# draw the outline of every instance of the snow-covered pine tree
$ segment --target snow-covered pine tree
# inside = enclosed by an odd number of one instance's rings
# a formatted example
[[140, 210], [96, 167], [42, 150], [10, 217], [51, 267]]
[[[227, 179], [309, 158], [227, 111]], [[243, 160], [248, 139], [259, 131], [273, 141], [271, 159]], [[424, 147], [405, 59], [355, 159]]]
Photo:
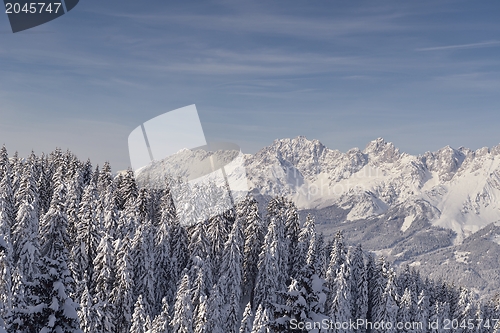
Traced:
[[175, 290], [175, 283], [173, 279], [172, 268], [171, 244], [172, 242], [171, 238], [172, 236], [170, 226], [170, 222], [165, 220], [165, 213], [162, 209], [162, 217], [160, 218], [160, 222], [156, 231], [155, 242], [155, 288], [157, 297], [156, 302], [158, 305], [162, 299], [165, 298], [169, 304], [173, 301]]
[[0, 235], [0, 319], [7, 319], [10, 315], [12, 308], [12, 262], [9, 252], [11, 252], [10, 246], [10, 242], [6, 242], [2, 235]]
[[[19, 156], [17, 150], [12, 157], [11, 161], [11, 165], [12, 175], [11, 173], [12, 181], [12, 185], [13, 193], [17, 193], [20, 187], [20, 184], [23, 173], [23, 163]], [[17, 208], [17, 202], [15, 202], [16, 210]]]
[[225, 286], [227, 282], [224, 274], [219, 280], [219, 284], [214, 284], [211, 291], [208, 299], [207, 310], [207, 323], [208, 331], [214, 333], [225, 333], [225, 323], [227, 315], [226, 307], [224, 303], [224, 298], [226, 297]]
[[[346, 263], [342, 263], [336, 277], [334, 281], [334, 295], [332, 303], [329, 312], [330, 318], [332, 322], [337, 323], [342, 323], [349, 322], [352, 318], [351, 310], [352, 306], [351, 291], [349, 283], [349, 269], [346, 265]], [[349, 328], [345, 330], [338, 331], [344, 333], [352, 332]]]
[[138, 195], [138, 190], [134, 175], [134, 172], [129, 168], [125, 173], [121, 179], [120, 187], [119, 188], [120, 196], [123, 202], [123, 206], [119, 208], [121, 208], [128, 204], [130, 204], [132, 200], [136, 199]]
[[188, 236], [186, 231], [184, 227], [180, 225], [179, 220], [176, 218], [171, 221], [170, 229], [173, 236], [170, 238], [171, 244], [171, 249], [170, 247], [171, 254], [172, 266], [171, 273], [172, 283], [176, 284], [179, 280], [181, 276], [182, 272], [186, 266], [188, 261]]
[[267, 234], [266, 234], [260, 255], [259, 254], [258, 273], [254, 293], [254, 306], [262, 305], [266, 309], [276, 303], [277, 303], [277, 292], [284, 290], [283, 283], [283, 272], [279, 264], [280, 248], [283, 244], [280, 240], [278, 235], [279, 233], [276, 219], [272, 218], [269, 225]]
[[128, 333], [130, 328], [134, 303], [134, 279], [133, 260], [130, 248], [130, 240], [127, 234], [122, 240], [117, 240], [115, 247], [117, 261], [116, 266], [116, 272], [114, 285], [111, 294], [111, 301], [115, 310], [115, 328], [118, 333]]
[[299, 273], [301, 273], [306, 266], [306, 260], [308, 253], [310, 249], [311, 239], [316, 236], [315, 221], [312, 215], [308, 214], [305, 222], [303, 226], [300, 231], [298, 239], [299, 247], [299, 251], [297, 254], [297, 258], [295, 258], [295, 263], [300, 269]]
[[99, 332], [108, 333], [114, 332], [114, 312], [113, 305], [110, 298], [115, 279], [115, 262], [113, 246], [109, 234], [104, 234], [97, 249], [97, 255], [93, 261], [95, 277], [94, 282], [95, 287], [94, 302], [94, 306], [97, 310], [96, 312], [98, 315], [96, 319]]
[[[403, 294], [400, 299], [399, 304], [399, 309], [397, 315], [397, 321], [400, 322], [405, 323], [409, 323], [413, 322], [414, 318], [412, 318], [413, 314], [412, 313], [412, 298], [410, 289], [406, 288], [405, 287]], [[403, 331], [408, 332], [414, 332], [411, 330], [406, 330], [406, 329]]]
[[289, 261], [288, 244], [285, 238], [285, 226], [286, 220], [287, 200], [282, 197], [277, 197], [269, 201], [267, 209], [267, 218], [269, 221], [268, 226], [271, 227], [271, 223], [274, 227], [274, 233], [276, 237], [276, 251], [278, 269], [277, 272], [277, 285], [280, 290], [286, 290], [286, 285], [289, 279], [288, 272], [289, 274], [289, 266], [288, 268]]
[[96, 188], [97, 190], [99, 176], [100, 174], [100, 169], [98, 164], [97, 164], [94, 171], [93, 171], [91, 180], [91, 184], [93, 184]]
[[[98, 247], [102, 236], [102, 222], [97, 210], [99, 199], [98, 193], [95, 186], [92, 182], [85, 187], [79, 210], [79, 222], [77, 226], [77, 239], [72, 248], [73, 274], [78, 286], [80, 285], [86, 273], [87, 274], [90, 293], [94, 293], [94, 276], [93, 260], [96, 256]], [[80, 295], [82, 288], [77, 289], [77, 295]]]
[[254, 321], [252, 327], [252, 333], [272, 333], [273, 331], [270, 325], [272, 319], [271, 318], [270, 312], [267, 308], [263, 308], [261, 303], [257, 309]]
[[397, 332], [396, 328], [394, 324], [397, 320], [399, 297], [397, 293], [397, 288], [395, 280], [396, 276], [391, 267], [387, 273], [388, 277], [387, 282], [384, 292], [382, 295], [381, 304], [382, 306], [381, 311], [380, 322], [389, 323], [389, 322], [393, 324], [392, 328], [385, 330], [381, 330], [378, 332]]
[[[170, 327], [170, 321], [171, 321], [168, 302], [167, 298], [163, 298], [162, 301], [162, 309], [160, 313], [155, 317], [152, 323], [152, 326], [151, 333], [169, 333], [171, 332]], [[202, 332], [205, 333], [209, 333], [207, 332]], [[199, 333], [197, 332], [195, 331], [195, 333]]]
[[366, 268], [367, 290], [367, 321], [373, 322], [372, 320], [375, 308], [379, 302], [375, 300], [376, 297], [380, 297], [383, 291], [381, 287], [378, 283], [376, 267], [375, 262], [375, 257], [373, 253], [369, 253], [366, 258]]
[[333, 301], [336, 296], [336, 281], [341, 265], [347, 266], [347, 251], [344, 244], [344, 238], [342, 232], [338, 231], [335, 236], [331, 252], [329, 256], [330, 260], [326, 274], [325, 281], [326, 279], [326, 285], [330, 292], [328, 293], [327, 298], [327, 304], [333, 304]]
[[247, 197], [238, 207], [238, 211], [237, 215], [243, 217], [246, 221], [244, 225], [244, 234], [245, 240], [244, 244], [243, 273], [243, 284], [244, 288], [243, 293], [250, 297], [253, 306], [255, 282], [258, 274], [258, 265], [259, 255], [261, 250], [264, 237], [264, 229], [262, 220], [259, 213], [257, 201], [251, 197]]
[[203, 258], [207, 258], [211, 253], [211, 245], [209, 240], [207, 236], [207, 230], [205, 222], [202, 221], [195, 224], [192, 228], [192, 230], [189, 243], [188, 248], [191, 258], [196, 257]]
[[300, 251], [299, 238], [300, 227], [299, 222], [299, 217], [296, 206], [290, 201], [288, 201], [285, 206], [285, 222], [284, 231], [287, 245], [288, 263], [288, 270], [287, 275], [294, 278], [298, 277], [300, 273], [300, 263], [296, 261], [298, 260]]
[[10, 173], [11, 168], [7, 150], [4, 144], [1, 149], [0, 147], [0, 177], [4, 178], [3, 177], [6, 172]]
[[[74, 174], [69, 182], [68, 186], [68, 190], [66, 202], [66, 208], [68, 219], [68, 233], [71, 244], [76, 243], [77, 235], [77, 226], [79, 222], [79, 209], [82, 196], [83, 186], [83, 181], [82, 174], [80, 169], [76, 169]], [[70, 267], [73, 273], [72, 263], [71, 262]]]
[[141, 220], [145, 221], [149, 220], [152, 221], [153, 215], [153, 208], [152, 204], [153, 204], [151, 195], [149, 190], [145, 188], [140, 188], [138, 192], [137, 200], [138, 204], [139, 212]]
[[[189, 277], [186, 273], [182, 279], [176, 294], [175, 300], [174, 311], [174, 315], [171, 321], [172, 331], [174, 333], [193, 333], [193, 315], [191, 299], [190, 290], [191, 292]], [[210, 331], [213, 333], [217, 333], [219, 332]]]
[[316, 259], [316, 264], [315, 264], [318, 269], [318, 275], [322, 277], [326, 277], [326, 272], [328, 268], [329, 263], [328, 259], [327, 261], [328, 256], [326, 252], [327, 250], [327, 246], [325, 243], [324, 233], [319, 233], [319, 235], [317, 235], [316, 244], [316, 254], [317, 252]]
[[90, 333], [97, 332], [97, 319], [94, 313], [93, 302], [93, 298], [89, 291], [87, 282], [84, 280], [82, 294], [80, 302], [80, 307], [78, 311], [78, 315], [80, 323], [81, 330], [85, 333]]
[[82, 172], [82, 182], [84, 187], [88, 186], [89, 185], [92, 178], [93, 170], [92, 164], [89, 158], [83, 165]]
[[241, 323], [239, 333], [252, 333], [252, 326], [254, 318], [253, 319], [253, 314], [252, 307], [250, 302], [248, 302], [245, 308], [243, 313], [243, 317]]
[[109, 236], [114, 241], [118, 236], [119, 212], [116, 205], [113, 185], [111, 183], [104, 192], [103, 203], [103, 225]]
[[113, 183], [113, 179], [112, 172], [110, 164], [106, 161], [104, 164], [102, 169], [98, 176], [97, 187], [98, 190], [102, 198], [105, 194], [108, 189]]
[[19, 174], [15, 176], [20, 177], [18, 191], [14, 190], [15, 206], [17, 208], [19, 208], [23, 201], [28, 201], [35, 208], [36, 216], [37, 220], [39, 217], [39, 198], [35, 175], [35, 166], [27, 162], [23, 164], [19, 161], [20, 165], [17, 167], [19, 170]]
[[36, 206], [36, 187], [30, 174], [29, 170], [23, 177], [20, 186], [20, 191], [23, 195], [18, 195], [17, 198], [19, 205], [16, 218], [12, 232], [12, 238], [14, 263], [18, 265], [22, 281], [30, 281], [34, 276], [37, 271], [37, 262], [39, 258], [39, 227], [38, 212]]
[[171, 237], [172, 237], [169, 223], [161, 218], [156, 232], [155, 239], [155, 277], [156, 303], [159, 304], [162, 299], [166, 297], [167, 303], [172, 303], [175, 291], [175, 284], [172, 278]]
[[461, 286], [459, 296], [458, 303], [453, 315], [453, 318], [456, 318], [460, 324], [456, 331], [458, 333], [467, 332], [467, 330], [464, 326], [466, 327], [469, 319], [475, 318], [476, 306], [472, 292], [468, 289]]
[[68, 253], [66, 246], [68, 238], [66, 229], [67, 221], [65, 210], [66, 188], [62, 182], [54, 193], [49, 210], [43, 219], [43, 223], [46, 227], [42, 247], [40, 252], [41, 258], [37, 264], [39, 273], [35, 275], [33, 281], [27, 284], [28, 298], [27, 304], [28, 308], [15, 314], [15, 318], [21, 320], [14, 323], [13, 329], [18, 330], [27, 327], [31, 330], [43, 332], [81, 332], [78, 317], [76, 310], [78, 306], [69, 296], [73, 282], [67, 263]]
[[13, 254], [11, 230], [14, 221], [12, 217], [13, 204], [12, 199], [12, 193], [10, 185], [10, 166], [8, 163], [8, 158], [5, 166], [1, 165], [4, 163], [2, 155], [7, 153], [4, 146], [0, 152], [0, 174], [2, 174], [0, 184], [0, 318], [7, 318], [12, 308], [12, 275], [14, 267], [13, 266]]
[[130, 333], [146, 333], [147, 331], [147, 316], [145, 308], [145, 304], [144, 304], [142, 295], [139, 295], [139, 296], [135, 304], [132, 319], [132, 324], [130, 329]]
[[418, 298], [416, 315], [415, 317], [415, 321], [418, 322], [422, 323], [422, 327], [424, 328], [428, 328], [428, 324], [430, 315], [430, 311], [429, 298], [427, 295], [425, 290], [422, 290], [419, 295]]
[[353, 300], [352, 317], [356, 319], [366, 319], [368, 308], [368, 285], [366, 268], [365, 268], [363, 251], [361, 245], [349, 248], [348, 255], [348, 260], [350, 269], [351, 299]]
[[225, 276], [226, 283], [224, 287], [226, 296], [223, 300], [226, 305], [226, 312], [225, 321], [223, 325], [226, 331], [232, 333], [237, 333], [241, 321], [240, 316], [240, 308], [242, 281], [242, 253], [243, 242], [240, 221], [236, 219], [228, 239], [225, 244], [222, 258], [221, 271]]
[[383, 256], [378, 258], [375, 264], [373, 262], [373, 256], [369, 256], [367, 271], [370, 277], [368, 278], [369, 283], [368, 287], [369, 299], [369, 311], [367, 317], [371, 319], [374, 322], [380, 322], [382, 318], [384, 312], [385, 306], [383, 302], [383, 295], [386, 288], [388, 282], [388, 278], [389, 268], [387, 262]]
[[214, 273], [215, 271], [216, 275], [219, 271], [220, 260], [224, 246], [229, 234], [230, 230], [229, 221], [221, 214], [210, 218], [208, 222], [207, 228], [207, 232], [209, 240], [211, 244], [211, 256], [213, 260]]
[[[309, 237], [309, 242], [305, 260], [305, 264], [301, 270], [297, 279], [292, 280], [287, 292], [283, 293], [286, 300], [285, 306], [277, 309], [274, 315], [276, 319], [272, 325], [277, 331], [289, 330], [292, 332], [298, 332], [290, 329], [290, 320], [294, 319], [300, 322], [316, 322], [329, 318], [324, 315], [327, 290], [325, 286], [325, 280], [319, 277], [320, 269], [318, 259], [318, 249], [316, 241], [316, 234], [312, 233], [311, 237]], [[304, 243], [301, 248], [305, 247]], [[314, 228], [314, 224], [313, 226], [308, 228]], [[301, 236], [305, 236], [303, 232]]]
[[[210, 287], [209, 286], [213, 285], [210, 277], [209, 268], [209, 264], [205, 261], [198, 257], [194, 257], [192, 260], [192, 264], [189, 275], [193, 281], [191, 293], [192, 297], [193, 313], [194, 318], [197, 318], [200, 310], [200, 302], [203, 297], [208, 295]], [[208, 256], [206, 260], [209, 260]]]
[[196, 315], [194, 317], [194, 333], [209, 333], [209, 327], [208, 318], [210, 314], [209, 314], [207, 309], [208, 305], [208, 300], [206, 295], [201, 295], [198, 302], [199, 303], [196, 311]]
[[6, 215], [3, 218], [6, 220], [2, 223], [6, 229], [8, 226], [9, 236], [12, 232], [12, 229], [15, 223], [16, 219], [16, 215], [12, 185], [11, 176], [10, 165], [7, 159], [7, 162], [3, 168], [4, 170], [0, 170], [0, 172], [2, 175], [0, 179], [0, 200], [2, 200], [2, 209]]
[[148, 220], [139, 226], [132, 242], [132, 251], [134, 267], [135, 287], [135, 295], [142, 295], [145, 309], [147, 315], [156, 315], [160, 309], [156, 309], [155, 283], [157, 278], [154, 276], [155, 272], [155, 230], [150, 220]]

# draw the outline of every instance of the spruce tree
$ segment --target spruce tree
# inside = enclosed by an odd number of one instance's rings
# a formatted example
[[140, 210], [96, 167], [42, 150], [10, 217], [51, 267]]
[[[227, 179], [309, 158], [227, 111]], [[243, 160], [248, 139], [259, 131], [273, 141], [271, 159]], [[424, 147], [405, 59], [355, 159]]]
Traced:
[[82, 294], [80, 302], [80, 307], [78, 311], [78, 315], [80, 323], [81, 328], [84, 333], [90, 333], [97, 332], [97, 318], [96, 318], [93, 306], [93, 298], [88, 288], [88, 284], [84, 280]]
[[[151, 333], [169, 333], [171, 332], [170, 327], [170, 318], [169, 307], [168, 302], [166, 298], [162, 298], [162, 309], [160, 313], [155, 317], [152, 323], [152, 326]], [[197, 333], [199, 332], [194, 332]]]
[[397, 322], [398, 306], [399, 301], [399, 297], [397, 293], [397, 287], [395, 283], [395, 279], [396, 277], [394, 272], [391, 267], [388, 272], [387, 284], [384, 291], [382, 295], [381, 305], [382, 305], [380, 317], [381, 318], [380, 322], [391, 323], [393, 324], [392, 328], [380, 332], [396, 332], [396, 328], [394, 324]]
[[256, 314], [253, 324], [252, 333], [269, 333], [273, 332], [271, 326], [270, 328], [270, 323], [272, 320], [270, 315], [270, 311], [266, 308], [263, 308], [262, 305], [259, 305]]
[[266, 234], [260, 255], [259, 254], [258, 273], [254, 293], [254, 306], [262, 305], [265, 309], [266, 308], [277, 302], [276, 292], [284, 289], [280, 283], [283, 280], [278, 277], [284, 272], [280, 272], [280, 267], [278, 262], [279, 258], [279, 241], [277, 233], [277, 228], [275, 220], [271, 219], [267, 234]]
[[93, 263], [95, 270], [95, 277], [94, 284], [95, 286], [94, 305], [98, 310], [98, 322], [97, 326], [100, 332], [114, 332], [114, 310], [110, 298], [115, 278], [115, 263], [113, 246], [109, 235], [105, 234], [101, 240], [97, 250], [97, 255], [94, 260]]
[[[13, 250], [11, 240], [11, 232], [12, 220], [10, 214], [8, 200], [8, 193], [4, 192], [7, 188], [6, 181], [10, 176], [5, 173], [1, 182], [0, 183], [0, 318], [6, 319], [9, 316], [12, 309], [12, 287], [13, 259]], [[1, 153], [0, 151], [0, 159], [3, 152], [4, 146]]]
[[173, 301], [175, 290], [175, 284], [173, 280], [172, 267], [171, 244], [172, 242], [171, 237], [172, 237], [170, 225], [161, 219], [156, 232], [155, 241], [155, 277], [156, 303], [159, 303], [165, 297], [168, 303]]
[[351, 294], [351, 299], [353, 300], [352, 317], [358, 319], [366, 319], [368, 308], [368, 285], [366, 268], [364, 264], [363, 251], [361, 245], [349, 249], [348, 256], [350, 270]]
[[248, 198], [239, 205], [239, 211], [238, 215], [245, 218], [246, 222], [244, 225], [244, 233], [245, 241], [244, 241], [243, 276], [244, 294], [249, 296], [253, 306], [254, 294], [254, 288], [258, 273], [258, 265], [259, 255], [261, 250], [264, 237], [264, 228], [262, 220], [259, 214], [257, 201], [253, 198]]
[[252, 333], [253, 316], [252, 307], [250, 302], [248, 302], [243, 313], [243, 318], [241, 322], [239, 333]]
[[176, 294], [174, 309], [174, 315], [171, 322], [172, 330], [173, 333], [193, 333], [193, 318], [192, 305], [191, 301], [189, 276], [186, 274], [182, 279]]
[[45, 232], [42, 247], [40, 252], [41, 258], [37, 264], [39, 273], [35, 275], [33, 281], [27, 284], [28, 297], [27, 306], [37, 310], [32, 312], [20, 311], [17, 318], [22, 318], [22, 325], [18, 322], [13, 325], [14, 329], [21, 329], [27, 327], [42, 332], [81, 332], [78, 317], [76, 310], [78, 306], [69, 296], [73, 282], [67, 263], [68, 253], [66, 246], [68, 237], [66, 229], [67, 219], [64, 207], [66, 191], [64, 184], [60, 184], [54, 193], [49, 210], [45, 216], [43, 223], [48, 228]]
[[342, 265], [347, 266], [347, 252], [344, 244], [344, 240], [342, 232], [338, 231], [334, 239], [333, 245], [331, 249], [330, 260], [326, 274], [326, 286], [330, 291], [327, 296], [327, 304], [332, 304], [336, 294], [335, 290], [336, 284], [335, 280], [336, 280], [339, 272]]
[[207, 313], [208, 331], [212, 333], [225, 333], [225, 327], [226, 309], [224, 305], [224, 298], [225, 294], [224, 289], [225, 283], [227, 282], [225, 276], [222, 276], [219, 280], [219, 284], [215, 284], [211, 290], [209, 300], [208, 298]]
[[[332, 322], [337, 323], [344, 323], [349, 322], [352, 318], [351, 310], [352, 306], [351, 292], [349, 284], [349, 268], [343, 263], [338, 271], [337, 276], [334, 281], [334, 296], [329, 313]], [[343, 330], [340, 332], [352, 332], [349, 328], [347, 330]]]
[[132, 319], [132, 324], [130, 329], [130, 333], [146, 333], [147, 331], [146, 326], [147, 328], [147, 322], [146, 324], [147, 316], [142, 295], [139, 295], [139, 296], [135, 304]]
[[79, 223], [77, 227], [77, 240], [72, 249], [73, 271], [77, 283], [83, 280], [84, 275], [87, 274], [90, 291], [94, 293], [93, 285], [94, 277], [94, 272], [93, 261], [97, 254], [97, 250], [102, 236], [102, 222], [97, 210], [99, 199], [97, 190], [94, 184], [92, 183], [85, 187], [84, 193], [80, 204], [79, 213]]
[[205, 295], [201, 295], [199, 300], [198, 303], [199, 303], [194, 320], [194, 333], [209, 333], [209, 327], [208, 318], [210, 315], [207, 308], [208, 304], [207, 296]]
[[130, 204], [137, 198], [138, 194], [138, 190], [137, 185], [135, 179], [134, 172], [130, 169], [128, 169], [123, 176], [121, 180], [120, 187], [119, 186], [120, 196], [123, 201], [123, 206]]
[[224, 324], [226, 332], [236, 333], [238, 331], [240, 323], [240, 310], [242, 274], [242, 255], [241, 250], [243, 246], [242, 234], [239, 221], [237, 220], [234, 224], [224, 249], [222, 260], [222, 271], [225, 276], [226, 283], [224, 287], [226, 295], [224, 302], [227, 306], [226, 311], [226, 320]]
[[117, 262], [116, 265], [117, 269], [115, 277], [115, 281], [111, 295], [111, 301], [114, 307], [115, 313], [115, 328], [118, 333], [128, 333], [131, 325], [134, 302], [134, 281], [133, 258], [130, 249], [130, 241], [127, 234], [123, 240], [118, 240], [115, 245]]

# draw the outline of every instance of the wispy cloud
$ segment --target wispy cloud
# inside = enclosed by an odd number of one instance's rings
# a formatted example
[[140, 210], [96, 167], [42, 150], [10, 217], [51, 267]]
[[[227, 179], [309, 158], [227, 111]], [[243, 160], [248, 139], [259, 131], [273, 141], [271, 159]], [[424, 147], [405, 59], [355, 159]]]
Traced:
[[423, 48], [419, 48], [415, 50], [417, 51], [437, 51], [444, 50], [465, 49], [480, 48], [487, 47], [500, 46], [500, 41], [487, 41], [483, 42], [476, 43], [462, 44], [452, 45], [442, 46]]

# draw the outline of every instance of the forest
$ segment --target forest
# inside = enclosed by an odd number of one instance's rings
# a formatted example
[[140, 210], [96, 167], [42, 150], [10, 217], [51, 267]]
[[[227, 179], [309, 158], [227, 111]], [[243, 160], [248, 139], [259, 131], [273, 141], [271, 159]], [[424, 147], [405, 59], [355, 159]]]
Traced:
[[89, 161], [80, 161], [74, 154], [57, 149], [49, 154], [10, 157], [4, 146], [0, 152], [0, 332], [25, 333], [74, 332], [153, 333], [373, 332], [500, 332], [500, 295], [488, 300], [479, 300], [473, 290], [424, 277], [412, 267], [394, 267], [382, 257], [364, 250], [361, 245], [350, 245], [340, 231], [330, 240], [316, 231], [314, 218], [309, 215], [301, 219], [295, 205], [284, 197], [270, 199], [264, 212], [259, 209], [259, 203], [250, 195], [230, 209], [189, 226], [179, 223], [179, 215], [196, 209], [196, 201], [191, 201], [192, 207], [175, 208], [168, 177], [160, 188], [138, 186], [132, 170], [113, 174], [110, 165], [95, 166]]

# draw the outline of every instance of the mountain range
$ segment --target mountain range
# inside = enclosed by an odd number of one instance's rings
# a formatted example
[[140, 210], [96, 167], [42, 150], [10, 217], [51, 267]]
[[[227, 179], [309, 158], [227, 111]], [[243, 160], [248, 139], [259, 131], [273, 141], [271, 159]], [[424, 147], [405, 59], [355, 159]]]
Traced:
[[[278, 195], [287, 197], [294, 202], [301, 211], [301, 218], [310, 213], [315, 216], [319, 228], [328, 238], [341, 228], [351, 241], [362, 243], [365, 249], [373, 251], [400, 265], [407, 264], [417, 267], [423, 273], [435, 278], [444, 278], [472, 288], [482, 295], [489, 295], [500, 288], [500, 146], [475, 150], [462, 147], [455, 149], [449, 146], [434, 152], [427, 152], [421, 155], [412, 155], [402, 152], [391, 143], [381, 138], [372, 141], [363, 149], [353, 148], [346, 152], [330, 149], [317, 140], [310, 140], [300, 136], [292, 139], [279, 139], [255, 154], [244, 154], [244, 161], [249, 189], [264, 205], [268, 198]], [[173, 156], [147, 167], [138, 175], [138, 181], [157, 176], [158, 170], [175, 170], [186, 177], [186, 168], [182, 165], [193, 165], [210, 157], [225, 164], [235, 156], [234, 152], [217, 151], [213, 152], [184, 150]]]

